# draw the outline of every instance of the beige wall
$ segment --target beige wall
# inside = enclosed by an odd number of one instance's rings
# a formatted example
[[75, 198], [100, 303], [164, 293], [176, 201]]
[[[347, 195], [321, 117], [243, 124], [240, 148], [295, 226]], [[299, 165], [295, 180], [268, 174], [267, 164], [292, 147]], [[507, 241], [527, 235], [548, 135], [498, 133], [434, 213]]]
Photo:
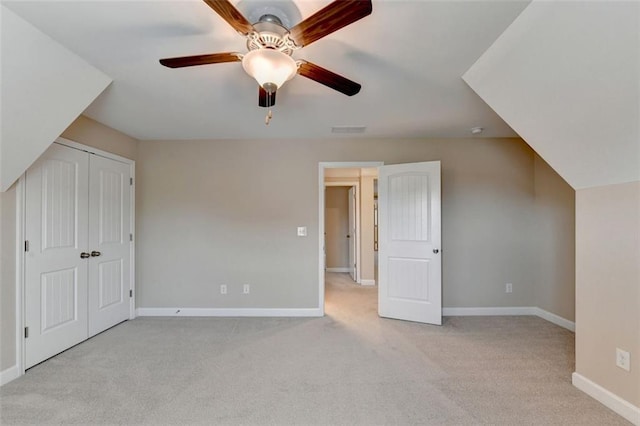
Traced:
[[349, 268], [349, 248], [350, 240], [345, 237], [349, 234], [349, 187], [328, 186], [325, 192], [325, 228], [326, 268]]
[[534, 231], [532, 235], [536, 242], [536, 276], [536, 306], [560, 316], [571, 321], [575, 321], [575, 192], [540, 156], [534, 155], [534, 172], [535, 206], [536, 211]]
[[[640, 200], [640, 181], [579, 190], [576, 195], [576, 372], [640, 408]], [[617, 347], [631, 352], [631, 371], [627, 372], [615, 366], [615, 351]]]
[[87, 117], [81, 115], [62, 133], [61, 137], [86, 145], [127, 158], [135, 160], [137, 153], [137, 140]]
[[15, 356], [16, 346], [15, 338], [16, 334], [16, 326], [15, 322], [16, 312], [15, 308], [16, 262], [16, 185], [14, 185], [5, 192], [0, 192], [0, 372], [16, 364]]
[[[519, 139], [420, 140], [357, 140], [323, 140], [141, 141], [138, 150], [137, 250], [138, 306], [143, 307], [206, 307], [317, 308], [318, 228], [318, 163], [322, 161], [383, 161], [387, 164], [436, 160], [442, 160], [444, 306], [531, 306], [535, 299], [534, 256], [535, 247], [531, 239], [534, 198], [534, 153]], [[308, 226], [308, 238], [296, 237], [296, 226]], [[240, 294], [242, 283], [251, 283], [252, 292], [249, 298]], [[219, 284], [229, 285], [229, 295], [219, 295]], [[514, 283], [514, 292], [506, 295], [504, 288], [506, 282]]]
[[[444, 307], [483, 306], [535, 306], [538, 284], [534, 269], [545, 266], [533, 262], [538, 243], [533, 239], [536, 196], [541, 199], [540, 188], [548, 188], [544, 175], [533, 176], [540, 167], [532, 150], [519, 139], [405, 140], [177, 141], [139, 142], [82, 116], [64, 133], [67, 138], [130, 158], [137, 158], [137, 291], [138, 306], [308, 308], [317, 307], [318, 227], [318, 163], [322, 161], [383, 161], [388, 164], [436, 160], [442, 160], [443, 264]], [[14, 297], [15, 271], [4, 264], [15, 265], [14, 253], [15, 191], [1, 194], [3, 260], [0, 287], [2, 304], [1, 354], [14, 352], [15, 308], [9, 301]], [[252, 295], [242, 297], [239, 293], [242, 283], [252, 283]], [[296, 237], [296, 226], [308, 226], [308, 238]], [[228, 284], [230, 293], [223, 299], [219, 294], [219, 284]], [[514, 294], [504, 294], [504, 282], [514, 282]], [[546, 309], [565, 317], [563, 301], [556, 312], [555, 305]], [[1, 366], [5, 369], [14, 360], [4, 357]], [[554, 196], [543, 197], [552, 203]], [[557, 238], [550, 231], [547, 238]]]

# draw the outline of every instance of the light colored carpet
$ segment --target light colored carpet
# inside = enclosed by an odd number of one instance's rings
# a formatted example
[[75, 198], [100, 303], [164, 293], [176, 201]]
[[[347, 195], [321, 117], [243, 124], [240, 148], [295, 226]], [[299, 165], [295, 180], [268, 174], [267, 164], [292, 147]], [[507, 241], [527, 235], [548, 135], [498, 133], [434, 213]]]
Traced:
[[448, 317], [441, 327], [378, 318], [376, 312], [376, 287], [358, 287], [344, 274], [328, 274], [326, 314], [325, 318], [144, 318], [128, 321], [29, 370], [26, 375], [0, 389], [1, 424], [141, 424], [350, 425], [354, 424], [435, 425], [622, 425], [628, 422], [570, 385], [570, 376], [574, 368], [574, 334], [536, 317]]

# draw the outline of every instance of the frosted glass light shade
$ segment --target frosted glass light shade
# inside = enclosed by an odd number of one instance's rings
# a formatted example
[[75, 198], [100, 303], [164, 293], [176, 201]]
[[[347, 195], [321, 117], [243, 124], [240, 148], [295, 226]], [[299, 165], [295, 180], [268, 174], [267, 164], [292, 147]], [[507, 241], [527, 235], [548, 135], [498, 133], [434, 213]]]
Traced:
[[265, 83], [273, 83], [279, 88], [296, 74], [297, 68], [295, 61], [288, 55], [279, 51], [270, 49], [256, 49], [245, 54], [242, 60], [243, 67], [247, 73], [255, 79], [262, 88]]

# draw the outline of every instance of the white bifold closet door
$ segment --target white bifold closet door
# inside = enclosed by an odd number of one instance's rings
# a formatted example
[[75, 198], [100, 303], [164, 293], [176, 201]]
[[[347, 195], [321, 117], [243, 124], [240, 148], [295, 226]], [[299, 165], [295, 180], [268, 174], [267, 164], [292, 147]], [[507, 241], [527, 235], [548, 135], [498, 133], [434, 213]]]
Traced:
[[25, 341], [25, 367], [28, 368], [124, 320], [129, 317], [130, 219], [130, 204], [129, 165], [54, 143], [26, 173], [26, 198], [25, 231], [27, 243], [25, 261], [25, 325], [27, 329]]

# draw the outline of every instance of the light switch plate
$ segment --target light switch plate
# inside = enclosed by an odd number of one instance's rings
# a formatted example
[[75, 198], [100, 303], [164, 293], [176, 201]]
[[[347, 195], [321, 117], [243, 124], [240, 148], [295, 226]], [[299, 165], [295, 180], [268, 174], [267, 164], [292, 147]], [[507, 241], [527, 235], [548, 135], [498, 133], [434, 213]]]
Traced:
[[298, 227], [297, 230], [297, 236], [303, 236], [301, 237], [307, 236], [307, 227], [303, 227], [305, 226], [301, 227]]
[[630, 353], [627, 351], [623, 350], [619, 348], [616, 348], [616, 364], [618, 367], [624, 369], [622, 370], [630, 371]]

